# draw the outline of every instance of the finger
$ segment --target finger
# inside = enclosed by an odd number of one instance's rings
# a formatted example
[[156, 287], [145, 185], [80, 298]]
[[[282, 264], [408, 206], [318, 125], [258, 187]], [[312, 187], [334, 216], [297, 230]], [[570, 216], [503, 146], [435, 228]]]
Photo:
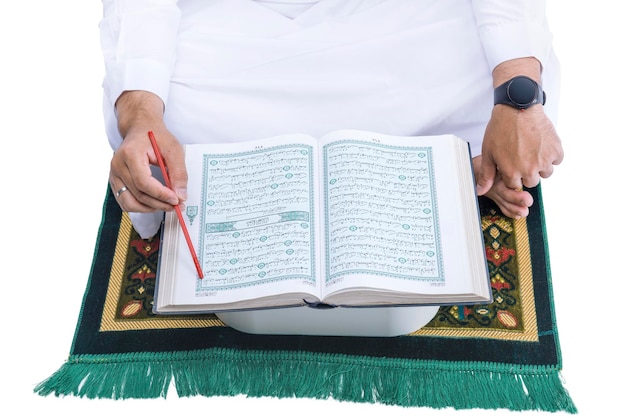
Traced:
[[159, 168], [151, 165], [147, 159], [145, 161], [129, 160], [126, 164], [125, 175], [120, 175], [126, 185], [132, 193], [135, 199], [142, 204], [155, 210], [171, 210], [174, 205], [178, 204], [179, 200], [175, 193], [168, 188], [160, 181], [161, 175]]
[[531, 194], [523, 190], [521, 191], [513, 190], [506, 188], [496, 190], [495, 197], [491, 197], [498, 205], [505, 215], [512, 218], [519, 218], [528, 216], [530, 207], [534, 203]]
[[478, 173], [477, 172], [476, 179], [477, 195], [484, 195], [489, 192], [493, 185], [497, 172], [497, 168], [494, 162], [487, 156], [483, 156]]
[[123, 192], [129, 191], [128, 190], [126, 186], [122, 186], [122, 187], [118, 189], [115, 193], [116, 198], [119, 198]]
[[562, 152], [560, 152], [557, 157], [553, 160], [552, 165], [558, 165], [563, 161], [564, 157], [564, 153]]
[[[109, 182], [112, 190], [118, 203], [123, 210], [129, 212], [152, 212], [158, 210], [168, 211], [173, 209], [173, 206], [154, 198], [142, 191], [134, 180], [135, 178], [130, 173], [126, 166], [120, 167], [116, 173], [111, 172], [109, 176], [110, 178]], [[159, 182], [150, 175], [148, 178], [164, 188]], [[149, 167], [148, 172], [150, 173]]]
[[522, 190], [513, 190], [507, 187], [502, 180], [501, 176], [497, 175], [493, 186], [486, 196], [496, 203], [504, 215], [513, 218], [519, 218], [527, 216], [529, 212], [529, 208], [533, 203], [533, 199], [529, 192]]
[[547, 178], [551, 176], [553, 174], [554, 170], [554, 166], [551, 165], [546, 168], [546, 169], [539, 171], [539, 176], [542, 178]]
[[534, 202], [532, 195], [529, 192], [521, 190], [523, 191], [509, 191], [503, 192], [507, 200], [518, 206], [528, 208], [532, 206]]
[[119, 205], [122, 210], [128, 212], [150, 212], [155, 210], [150, 207], [145, 205], [137, 200], [134, 196], [130, 188], [124, 185], [118, 180], [110, 180], [110, 186], [115, 198]]
[[524, 182], [519, 174], [512, 176], [505, 176], [504, 173], [500, 173], [503, 185], [508, 189], [515, 191], [522, 191], [524, 186]]
[[520, 219], [528, 216], [529, 212], [528, 207], [521, 206], [513, 204], [509, 202], [503, 201], [498, 205], [500, 209], [504, 215], [510, 218], [516, 219]]
[[127, 192], [115, 197], [120, 207], [123, 211], [130, 212], [134, 212], [145, 213], [154, 212], [158, 210], [170, 211], [174, 208], [172, 206], [168, 206], [161, 209], [156, 208], [150, 205], [146, 205], [134, 197], [130, 191]]
[[133, 207], [139, 203], [153, 210], [169, 210], [180, 201], [175, 193], [170, 190], [154, 177], [160, 170], [152, 165], [150, 159], [155, 157], [148, 139], [123, 143], [115, 153], [111, 163], [110, 175], [112, 185], [116, 186], [120, 184], [125, 185], [138, 203], [132, 202]]
[[129, 186], [130, 187], [136, 199], [145, 205], [152, 207], [159, 210], [167, 210], [179, 203], [179, 199], [174, 192], [167, 187], [154, 177], [151, 176], [147, 178], [136, 179], [133, 183], [135, 187]]
[[555, 151], [556, 155], [552, 162], [552, 165], [558, 165], [563, 161], [564, 157], [564, 151], [562, 147], [561, 146], [561, 142], [559, 137], [559, 142], [557, 147]]
[[521, 178], [524, 187], [531, 188], [535, 187], [539, 184], [540, 180], [540, 176], [539, 173], [535, 173], [534, 175], [527, 176], [522, 179]]

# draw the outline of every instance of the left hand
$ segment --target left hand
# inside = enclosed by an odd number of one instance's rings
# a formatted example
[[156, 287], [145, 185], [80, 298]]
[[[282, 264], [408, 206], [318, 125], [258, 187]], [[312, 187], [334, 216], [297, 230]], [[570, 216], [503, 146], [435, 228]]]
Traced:
[[476, 178], [478, 195], [484, 195], [489, 192], [498, 176], [505, 186], [513, 190], [521, 191], [523, 187], [534, 187], [538, 185], [541, 178], [547, 178], [553, 173], [554, 167], [562, 161], [564, 155], [560, 139], [551, 121], [544, 112], [542, 104], [535, 105], [523, 111], [502, 104], [494, 106], [491, 118], [486, 128], [482, 149], [481, 163]]

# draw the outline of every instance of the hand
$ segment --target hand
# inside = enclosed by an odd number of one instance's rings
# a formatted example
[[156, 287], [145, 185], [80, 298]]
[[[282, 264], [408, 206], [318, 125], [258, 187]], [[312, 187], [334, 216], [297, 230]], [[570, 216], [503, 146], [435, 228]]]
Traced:
[[[494, 201], [498, 206], [504, 215], [515, 219], [528, 216], [530, 206], [534, 203], [533, 199], [530, 193], [521, 189], [516, 190], [508, 187], [502, 179], [499, 173], [496, 173], [492, 186], [484, 195]], [[475, 174], [479, 172], [481, 165], [482, 156], [476, 156], [472, 161]]]
[[560, 140], [551, 121], [544, 113], [542, 105], [535, 105], [523, 111], [504, 105], [496, 105], [493, 110], [491, 118], [487, 126], [482, 147], [482, 158], [481, 165], [476, 177], [477, 181], [477, 194], [483, 195], [489, 192], [498, 176], [506, 187], [515, 190], [521, 190], [523, 186], [531, 188], [537, 186], [541, 178], [547, 178], [553, 173], [554, 165], [558, 165], [563, 159], [563, 151]]
[[[112, 157], [109, 179], [110, 185], [122, 210], [129, 212], [152, 212], [157, 210], [172, 211], [175, 205], [183, 203], [186, 198], [187, 173], [185, 168], [183, 148], [174, 136], [165, 127], [162, 116], [163, 105], [160, 99], [152, 93], [141, 91], [124, 92], [117, 101], [117, 110], [120, 132], [124, 140]], [[150, 129], [154, 132], [174, 190], [170, 190], [152, 175], [151, 166], [159, 165], [148, 136]], [[126, 191], [116, 195], [125, 186]]]
[[[486, 129], [482, 147], [482, 157], [480, 166], [476, 176], [478, 195], [488, 195], [492, 187], [504, 186], [518, 192], [524, 187], [535, 187], [542, 177], [547, 178], [553, 173], [554, 165], [558, 165], [563, 159], [563, 152], [560, 139], [557, 134], [552, 123], [546, 115], [540, 103], [522, 111], [500, 103], [494, 107]], [[493, 71], [493, 84], [494, 88], [515, 76], [524, 75], [540, 83], [541, 77], [541, 63], [533, 57], [522, 57], [500, 63]], [[501, 189], [495, 192], [501, 194], [505, 191]]]

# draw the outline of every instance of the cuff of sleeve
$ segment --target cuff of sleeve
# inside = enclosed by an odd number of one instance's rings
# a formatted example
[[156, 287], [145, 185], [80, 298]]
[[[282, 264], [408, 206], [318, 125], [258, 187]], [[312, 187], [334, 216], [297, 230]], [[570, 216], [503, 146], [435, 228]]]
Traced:
[[171, 76], [171, 72], [169, 68], [157, 60], [139, 58], [126, 61], [124, 67], [116, 70], [109, 74], [108, 81], [105, 86], [107, 90], [107, 94], [111, 99], [114, 104], [124, 91], [137, 90], [142, 90], [151, 92], [160, 97], [164, 104], [166, 104], [169, 96], [169, 87]]
[[547, 62], [551, 49], [552, 35], [547, 26], [543, 24], [531, 25], [521, 22], [514, 22], [505, 24], [486, 27], [481, 29], [481, 38], [489, 66], [491, 71], [499, 64], [512, 59], [526, 57], [534, 57], [539, 60], [542, 64]]

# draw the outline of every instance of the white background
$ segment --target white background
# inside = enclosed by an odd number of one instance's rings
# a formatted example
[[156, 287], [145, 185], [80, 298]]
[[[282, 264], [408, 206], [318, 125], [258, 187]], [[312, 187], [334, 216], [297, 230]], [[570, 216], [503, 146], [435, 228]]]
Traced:
[[[2, 244], [0, 274], [2, 282], [1, 325], [0, 414], [15, 410], [20, 417], [43, 412], [67, 417], [90, 416], [204, 416], [253, 414], [279, 416], [321, 416], [333, 414], [384, 414], [390, 416], [465, 416], [478, 417], [513, 416], [509, 411], [442, 411], [320, 401], [285, 399], [204, 398], [178, 399], [172, 394], [167, 400], [104, 401], [36, 396], [32, 387], [55, 371], [67, 358], [88, 275], [106, 187], [111, 151], [103, 132], [100, 101], [103, 70], [97, 28], [102, 11], [100, 1], [5, 1], [0, 9], [0, 99]], [[623, 209], [624, 126], [624, 52], [625, 26], [617, 1], [549, 0], [549, 16], [563, 73], [561, 109], [558, 127], [567, 154], [563, 163], [543, 186], [557, 318], [562, 349], [565, 384], [583, 417], [613, 416], [623, 405], [625, 361], [617, 338], [622, 334], [625, 267], [622, 249], [625, 237]]]

